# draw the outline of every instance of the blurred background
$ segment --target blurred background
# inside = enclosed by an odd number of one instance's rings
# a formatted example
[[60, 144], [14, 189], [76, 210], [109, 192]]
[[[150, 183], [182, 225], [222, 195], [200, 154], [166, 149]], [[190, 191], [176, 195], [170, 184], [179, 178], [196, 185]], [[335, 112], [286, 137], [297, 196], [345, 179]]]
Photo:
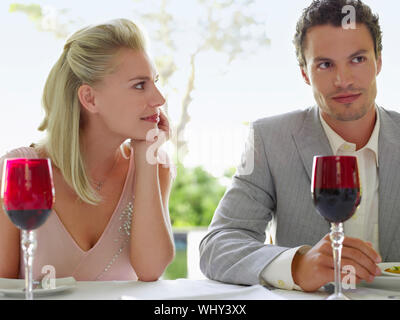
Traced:
[[[292, 42], [296, 23], [303, 10], [312, 0], [184, 0], [36, 0], [26, 1], [1, 0], [0, 5], [1, 34], [0, 67], [0, 155], [16, 147], [27, 146], [44, 137], [37, 129], [43, 117], [41, 106], [41, 95], [46, 78], [52, 66], [61, 54], [64, 43], [69, 34], [84, 26], [118, 18], [130, 18], [145, 29], [151, 44], [151, 53], [160, 74], [161, 89], [167, 100], [165, 107], [174, 130], [174, 135], [166, 147], [177, 166], [177, 175], [170, 198], [170, 211], [177, 251], [176, 258], [163, 275], [163, 279], [190, 278], [203, 278], [198, 266], [198, 245], [212, 218], [213, 214], [229, 183], [243, 150], [249, 122], [261, 118], [311, 106], [314, 102], [311, 90], [302, 80]], [[378, 79], [378, 105], [399, 111], [397, 74], [400, 69], [398, 32], [400, 25], [398, 17], [400, 2], [396, 0], [364, 0], [379, 15], [383, 34], [383, 67]]]

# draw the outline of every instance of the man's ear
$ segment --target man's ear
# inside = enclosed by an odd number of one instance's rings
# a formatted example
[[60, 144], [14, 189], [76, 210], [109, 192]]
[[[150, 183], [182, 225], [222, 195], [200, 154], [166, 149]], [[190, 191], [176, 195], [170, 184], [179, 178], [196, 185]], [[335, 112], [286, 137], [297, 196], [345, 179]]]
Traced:
[[91, 86], [87, 84], [82, 84], [78, 89], [78, 97], [81, 104], [88, 112], [92, 113], [96, 113], [98, 112], [97, 107], [95, 101], [95, 95], [94, 90]]
[[305, 72], [304, 67], [300, 67], [302, 76], [305, 82], [309, 85], [311, 85], [309, 78], [306, 71]]
[[377, 60], [377, 74], [378, 76], [380, 72], [382, 67], [382, 55], [380, 55]]

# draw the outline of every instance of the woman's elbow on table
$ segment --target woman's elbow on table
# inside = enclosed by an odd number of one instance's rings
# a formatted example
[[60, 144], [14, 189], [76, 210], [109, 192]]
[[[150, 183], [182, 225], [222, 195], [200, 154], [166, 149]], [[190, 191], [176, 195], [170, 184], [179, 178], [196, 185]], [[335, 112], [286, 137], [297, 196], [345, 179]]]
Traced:
[[159, 280], [160, 276], [161, 277], [165, 270], [167, 266], [167, 264], [164, 268], [150, 269], [149, 269], [144, 272], [136, 272], [137, 274], [139, 282], [140, 281], [147, 282], [151, 282]]
[[144, 282], [153, 282], [159, 280], [159, 279], [161, 275], [155, 276], [156, 275], [151, 276], [153, 275], [146, 275], [142, 276], [138, 276], [138, 280]]
[[[148, 282], [157, 281], [162, 275], [169, 264], [173, 261], [175, 256], [175, 251], [173, 247], [170, 251], [169, 249], [167, 254], [163, 257], [162, 261], [148, 261], [145, 265], [132, 263], [132, 265], [135, 270], [139, 280], [141, 281]], [[151, 267], [148, 266], [151, 265]]]

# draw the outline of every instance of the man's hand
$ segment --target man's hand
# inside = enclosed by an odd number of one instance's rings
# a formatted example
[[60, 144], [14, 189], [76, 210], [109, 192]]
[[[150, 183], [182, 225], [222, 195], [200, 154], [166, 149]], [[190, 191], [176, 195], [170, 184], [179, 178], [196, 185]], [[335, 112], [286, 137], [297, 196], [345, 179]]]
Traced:
[[[334, 281], [334, 266], [333, 255], [330, 238], [328, 234], [306, 253], [302, 254], [296, 254], [292, 263], [292, 274], [294, 282], [298, 285], [305, 291], [314, 291], [329, 282]], [[376, 263], [381, 262], [381, 258], [377, 252], [373, 249], [371, 244], [355, 238], [345, 237], [343, 243], [341, 265], [342, 268], [347, 265], [352, 265], [356, 271], [356, 284], [363, 280], [369, 282], [373, 281], [375, 276], [382, 274]]]

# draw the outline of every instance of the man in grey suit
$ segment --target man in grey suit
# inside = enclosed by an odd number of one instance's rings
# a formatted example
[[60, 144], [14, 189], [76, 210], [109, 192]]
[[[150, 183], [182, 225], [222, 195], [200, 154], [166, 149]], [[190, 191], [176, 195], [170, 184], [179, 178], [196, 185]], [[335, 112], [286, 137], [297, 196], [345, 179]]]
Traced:
[[[372, 281], [380, 272], [377, 263], [384, 261], [400, 261], [400, 199], [398, 195], [400, 184], [400, 174], [398, 167], [400, 160], [400, 114], [378, 107], [375, 102], [377, 91], [376, 78], [381, 69], [381, 32], [378, 19], [362, 1], [330, 0], [315, 1], [306, 9], [298, 22], [294, 42], [303, 79], [313, 90], [316, 106], [300, 111], [259, 120], [253, 123], [250, 138], [245, 150], [243, 164], [239, 166], [231, 185], [220, 202], [206, 236], [200, 244], [200, 268], [208, 278], [230, 283], [245, 284], [265, 283], [280, 288], [314, 291], [334, 279], [332, 251], [329, 235], [330, 224], [317, 214], [312, 202], [310, 190], [310, 180], [314, 155], [355, 155], [358, 159], [363, 196], [360, 206], [353, 217], [344, 223], [345, 237], [342, 252], [342, 266], [352, 266], [356, 273], [356, 281]], [[356, 18], [350, 28], [342, 9], [350, 5]], [[267, 226], [272, 226], [273, 243], [267, 243], [265, 233]], [[248, 173], [249, 162], [255, 165]]]

